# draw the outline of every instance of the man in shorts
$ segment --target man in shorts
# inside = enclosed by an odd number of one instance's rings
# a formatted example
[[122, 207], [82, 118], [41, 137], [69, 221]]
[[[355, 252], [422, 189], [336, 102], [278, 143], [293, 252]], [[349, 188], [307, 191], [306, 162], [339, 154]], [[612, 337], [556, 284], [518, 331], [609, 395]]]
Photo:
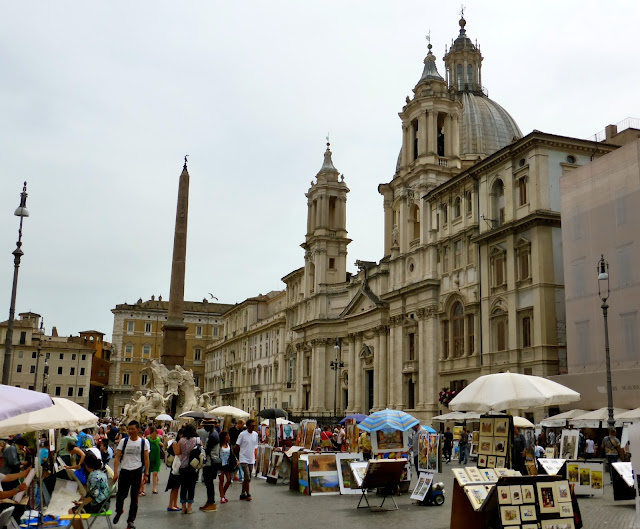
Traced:
[[240, 500], [251, 501], [250, 488], [251, 475], [255, 464], [255, 451], [258, 445], [258, 435], [255, 431], [255, 420], [249, 419], [246, 424], [246, 429], [239, 434], [236, 444], [235, 451], [239, 455], [238, 460], [242, 468], [244, 475], [244, 479], [242, 483], [242, 491], [240, 496]]

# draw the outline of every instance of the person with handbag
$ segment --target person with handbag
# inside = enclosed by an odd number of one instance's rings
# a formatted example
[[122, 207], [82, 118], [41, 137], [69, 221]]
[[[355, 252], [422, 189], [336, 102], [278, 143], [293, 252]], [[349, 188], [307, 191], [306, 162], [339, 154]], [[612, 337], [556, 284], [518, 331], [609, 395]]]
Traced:
[[167, 443], [165, 463], [170, 469], [169, 475], [165, 491], [170, 491], [169, 504], [167, 508], [167, 512], [177, 512], [182, 510], [178, 505], [178, 501], [180, 485], [180, 458], [175, 456], [174, 452], [174, 448], [182, 437], [184, 430], [181, 428], [177, 433], [175, 440], [169, 439]]
[[238, 461], [232, 450], [230, 443], [230, 437], [228, 432], [222, 431], [219, 436], [220, 438], [220, 448], [219, 453], [221, 461], [221, 467], [219, 481], [220, 504], [228, 503], [228, 499], [226, 497], [226, 493], [232, 482], [232, 475], [238, 467]]
[[613, 463], [618, 461], [620, 456], [624, 456], [624, 452], [621, 446], [619, 439], [617, 438], [615, 429], [610, 429], [608, 436], [604, 437], [601, 446], [606, 456], [608, 462], [610, 475], [610, 482], [613, 483]]
[[217, 507], [215, 499], [215, 488], [214, 481], [222, 465], [220, 457], [220, 439], [215, 427], [217, 423], [214, 419], [205, 419], [202, 423], [202, 427], [207, 434], [205, 447], [206, 461], [203, 470], [203, 479], [205, 484], [207, 495], [207, 500], [205, 504], [198, 509], [204, 512], [213, 512], [217, 511]]
[[197, 470], [192, 463], [193, 457], [192, 452], [198, 448], [202, 449], [201, 441], [192, 425], [187, 425], [184, 429], [183, 436], [179, 442], [173, 444], [175, 457], [179, 457], [180, 463], [180, 499], [183, 514], [193, 514], [192, 507], [195, 494], [195, 488], [197, 480]]

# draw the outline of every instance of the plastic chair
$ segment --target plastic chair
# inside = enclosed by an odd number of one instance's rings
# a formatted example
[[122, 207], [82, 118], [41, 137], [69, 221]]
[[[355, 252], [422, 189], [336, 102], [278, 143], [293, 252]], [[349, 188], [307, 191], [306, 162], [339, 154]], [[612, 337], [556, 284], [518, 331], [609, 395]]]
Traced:
[[20, 529], [19, 526], [13, 518], [12, 515], [16, 507], [12, 506], [0, 512], [0, 529]]

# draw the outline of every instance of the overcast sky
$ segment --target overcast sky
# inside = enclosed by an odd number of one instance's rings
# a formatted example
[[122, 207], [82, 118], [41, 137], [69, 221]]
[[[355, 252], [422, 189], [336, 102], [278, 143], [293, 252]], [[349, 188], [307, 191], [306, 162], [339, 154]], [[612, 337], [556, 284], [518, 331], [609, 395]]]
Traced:
[[[47, 333], [54, 324], [62, 335], [96, 328], [111, 337], [114, 305], [161, 294], [168, 299], [178, 179], [184, 155], [189, 153], [190, 191], [186, 299], [199, 300], [211, 293], [227, 304], [284, 287], [280, 278], [303, 264], [302, 244], [306, 227], [306, 190], [322, 163], [326, 134], [330, 132], [334, 163], [348, 184], [349, 271], [356, 259], [378, 260], [383, 256], [382, 201], [376, 186], [392, 179], [401, 141], [399, 111], [421, 75], [429, 31], [442, 75], [444, 49], [458, 33], [459, 6], [453, 2], [413, 1], [264, 1], [6, 2], [0, 25], [0, 303], [0, 322], [8, 316], [18, 218], [13, 216], [24, 179], [28, 182], [30, 216], [25, 223], [16, 312], [34, 311], [44, 315]], [[512, 115], [525, 135], [532, 130], [585, 138], [629, 116], [640, 117], [636, 22], [640, 19], [639, 1], [472, 2], [467, 1], [467, 35], [479, 43], [484, 57], [482, 80], [490, 95]]]

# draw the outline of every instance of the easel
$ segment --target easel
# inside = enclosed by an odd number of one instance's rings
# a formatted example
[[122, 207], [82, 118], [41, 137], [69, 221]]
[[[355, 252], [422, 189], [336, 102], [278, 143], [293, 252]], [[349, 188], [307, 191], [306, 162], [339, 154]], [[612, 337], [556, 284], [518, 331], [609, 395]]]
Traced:
[[[407, 461], [406, 459], [400, 459], [398, 460], [369, 460], [365, 475], [360, 486], [361, 494], [357, 508], [367, 508], [371, 511], [376, 512], [393, 511], [399, 509], [393, 495], [399, 486]], [[373, 489], [376, 488], [382, 493], [383, 499], [380, 505], [372, 507], [368, 500], [366, 493], [368, 489]], [[390, 497], [395, 507], [387, 510], [383, 508], [385, 500]], [[366, 506], [361, 504], [363, 499], [365, 499]]]

